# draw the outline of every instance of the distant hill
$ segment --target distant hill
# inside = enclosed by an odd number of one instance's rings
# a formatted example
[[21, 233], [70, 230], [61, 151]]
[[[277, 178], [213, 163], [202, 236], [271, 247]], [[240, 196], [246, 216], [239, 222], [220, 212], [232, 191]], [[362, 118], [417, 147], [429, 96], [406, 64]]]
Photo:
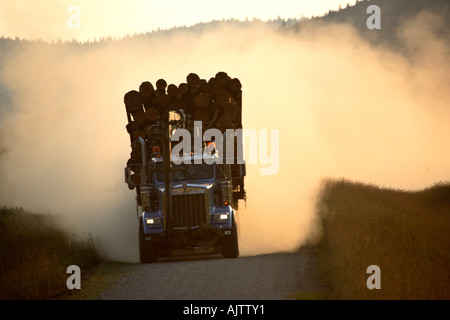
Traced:
[[[238, 25], [242, 27], [260, 25], [269, 25], [275, 30], [287, 30], [297, 32], [315, 25], [324, 23], [347, 23], [353, 26], [360, 32], [361, 36], [372, 44], [389, 46], [391, 49], [402, 50], [402, 45], [398, 40], [396, 33], [400, 25], [425, 10], [437, 13], [447, 22], [434, 32], [444, 38], [450, 36], [450, 0], [364, 0], [336, 11], [330, 11], [323, 16], [306, 19], [299, 14], [299, 18], [287, 20], [280, 18], [267, 22], [256, 20], [249, 21], [227, 20], [202, 23], [189, 27], [179, 27], [168, 30], [161, 30], [140, 34], [128, 35], [121, 39], [103, 38], [87, 43], [79, 43], [75, 41], [67, 42], [60, 41], [49, 43], [42, 41], [32, 41], [15, 38], [0, 38], [0, 120], [11, 104], [12, 95], [5, 88], [5, 79], [1, 77], [2, 67], [5, 61], [26, 49], [31, 51], [44, 47], [63, 47], [72, 50], [94, 50], [103, 46], [110, 45], [127, 47], [132, 44], [138, 44], [155, 37], [162, 37], [184, 32], [199, 34], [223, 26], [233, 26]], [[381, 10], [381, 30], [369, 30], [366, 25], [367, 20], [370, 15], [366, 13], [368, 5], [378, 5]]]
[[[399, 26], [403, 23], [408, 21], [421, 12], [425, 10], [438, 14], [444, 18], [446, 22], [442, 30], [435, 30], [443, 37], [449, 37], [450, 33], [450, 1], [446, 0], [365, 0], [357, 2], [354, 6], [348, 6], [337, 11], [329, 11], [326, 15], [298, 22], [290, 28], [297, 31], [318, 23], [347, 23], [355, 27], [360, 33], [362, 37], [374, 44], [386, 45], [394, 49], [402, 49], [396, 36]], [[366, 23], [371, 14], [367, 14], [367, 8], [371, 5], [376, 5], [380, 7], [381, 15], [381, 29], [377, 30], [371, 30], [367, 28]]]
[[[445, 19], [446, 23], [442, 30], [437, 30], [440, 35], [445, 36], [450, 34], [450, 1], [446, 0], [362, 0], [352, 6], [348, 5], [336, 11], [330, 11], [325, 15], [308, 19], [300, 16], [296, 19], [285, 19], [279, 18], [266, 22], [258, 20], [246, 21], [231, 20], [214, 21], [207, 23], [199, 23], [190, 27], [177, 27], [167, 30], [161, 30], [140, 34], [128, 35], [121, 39], [105, 38], [97, 39], [91, 42], [82, 44], [75, 42], [63, 42], [59, 41], [50, 43], [52, 45], [60, 45], [76, 47], [94, 47], [99, 45], [112, 43], [125, 44], [136, 41], [144, 41], [150, 37], [157, 37], [185, 31], [199, 33], [224, 25], [236, 25], [247, 26], [259, 24], [269, 25], [275, 29], [298, 31], [318, 23], [347, 23], [355, 27], [365, 39], [373, 43], [393, 46], [397, 45], [396, 32], [400, 24], [410, 19], [425, 10], [437, 13]], [[28, 49], [32, 46], [49, 45], [42, 41], [30, 41], [17, 38], [13, 39], [1, 37], [0, 42], [0, 73], [2, 60], [26, 47]], [[381, 10], [381, 30], [369, 30], [366, 25], [367, 20], [370, 15], [366, 12], [369, 5], [378, 5]]]

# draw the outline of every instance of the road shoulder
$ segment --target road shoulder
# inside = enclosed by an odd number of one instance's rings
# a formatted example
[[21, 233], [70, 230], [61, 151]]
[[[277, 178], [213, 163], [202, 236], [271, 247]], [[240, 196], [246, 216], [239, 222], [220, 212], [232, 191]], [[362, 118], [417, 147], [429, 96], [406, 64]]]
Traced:
[[99, 264], [84, 273], [82, 269], [81, 286], [81, 290], [74, 289], [67, 294], [56, 298], [58, 300], [98, 300], [103, 292], [115, 286], [121, 278], [132, 272], [136, 264], [132, 263], [126, 263], [107, 261]]

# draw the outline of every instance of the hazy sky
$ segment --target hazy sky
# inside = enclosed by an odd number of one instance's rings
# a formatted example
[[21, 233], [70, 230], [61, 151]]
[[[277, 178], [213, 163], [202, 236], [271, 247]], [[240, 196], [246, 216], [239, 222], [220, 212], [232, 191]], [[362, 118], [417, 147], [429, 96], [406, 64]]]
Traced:
[[60, 39], [65, 40], [76, 39], [82, 41], [111, 36], [119, 38], [127, 34], [140, 33], [160, 29], [168, 29], [175, 26], [188, 26], [201, 22], [233, 18], [241, 20], [257, 18], [263, 20], [275, 19], [279, 16], [285, 19], [315, 16], [321, 16], [330, 10], [337, 10], [340, 6], [345, 7], [348, 3], [353, 5], [357, 0], [234, 0], [221, 1], [211, 0], [74, 0], [44, 0], [40, 1], [26, 0], [0, 1], [0, 36], [29, 39], [40, 39], [48, 41]]
[[[265, 25], [224, 24], [198, 32], [194, 30], [161, 34], [142, 41], [131, 41], [118, 45], [93, 46], [74, 51], [71, 46], [26, 46], [12, 54], [0, 57], [2, 90], [8, 93], [7, 99], [0, 104], [9, 114], [0, 118], [0, 128], [7, 151], [0, 159], [0, 203], [12, 207], [21, 207], [36, 212], [61, 214], [72, 232], [99, 238], [109, 259], [121, 261], [137, 261], [138, 253], [135, 197], [123, 181], [123, 169], [130, 155], [129, 138], [123, 97], [126, 92], [138, 89], [141, 82], [164, 78], [169, 83], [179, 84], [193, 71], [206, 80], [223, 70], [243, 83], [243, 125], [245, 130], [279, 129], [279, 170], [276, 175], [260, 175], [263, 164], [248, 164], [245, 182], [249, 207], [240, 204], [240, 248], [243, 255], [295, 250], [314, 227], [317, 198], [323, 178], [342, 178], [393, 188], [409, 190], [423, 188], [450, 178], [450, 124], [449, 58], [450, 44], [444, 36], [435, 33], [446, 25], [445, 16], [423, 11], [414, 18], [401, 22], [395, 36], [409, 54], [405, 56], [382, 46], [371, 46], [353, 26], [317, 24], [298, 33], [280, 33]], [[160, 0], [158, 6], [135, 0], [125, 2], [92, 0], [42, 0], [38, 1], [0, 0], [0, 34], [30, 38], [50, 39], [95, 36], [120, 36], [124, 34], [231, 17], [283, 18], [319, 15], [339, 6], [339, 1], [320, 1], [323, 7], [311, 7], [300, 1], [254, 2], [259, 6], [243, 6], [232, 0], [213, 6], [210, 1], [185, 0], [177, 4]], [[67, 8], [74, 3], [81, 9], [81, 27], [74, 31], [67, 28]]]

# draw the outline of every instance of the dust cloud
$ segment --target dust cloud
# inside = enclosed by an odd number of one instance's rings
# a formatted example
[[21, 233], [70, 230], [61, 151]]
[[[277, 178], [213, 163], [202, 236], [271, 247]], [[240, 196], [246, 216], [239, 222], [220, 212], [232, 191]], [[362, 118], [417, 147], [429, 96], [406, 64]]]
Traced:
[[81, 46], [37, 45], [3, 62], [2, 77], [12, 95], [11, 112], [0, 120], [0, 128], [9, 151], [3, 154], [0, 204], [20, 206], [35, 211], [60, 214], [68, 229], [75, 234], [89, 233], [98, 238], [105, 256], [112, 260], [133, 261], [138, 259], [137, 224], [134, 196], [123, 181], [123, 170], [130, 152], [123, 97], [126, 92], [137, 88], [142, 81], [164, 78], [169, 83], [180, 84], [191, 71], [207, 79], [223, 70], [243, 83], [243, 129], [279, 129], [279, 169], [277, 175], [260, 175], [261, 164], [247, 165], [246, 187], [248, 196], [247, 205], [240, 203], [239, 224], [241, 256], [294, 250], [317, 234], [315, 223], [314, 206], [320, 181], [325, 178], [345, 178], [395, 188], [412, 189], [425, 187], [450, 177], [449, 119], [449, 81], [448, 42], [433, 36], [433, 25], [445, 22], [429, 14], [421, 14], [398, 34], [411, 53], [406, 56], [386, 49], [372, 47], [348, 25], [320, 25], [298, 32], [278, 32], [263, 23], [221, 23], [198, 29], [183, 29], [159, 33], [144, 40], [115, 42]]

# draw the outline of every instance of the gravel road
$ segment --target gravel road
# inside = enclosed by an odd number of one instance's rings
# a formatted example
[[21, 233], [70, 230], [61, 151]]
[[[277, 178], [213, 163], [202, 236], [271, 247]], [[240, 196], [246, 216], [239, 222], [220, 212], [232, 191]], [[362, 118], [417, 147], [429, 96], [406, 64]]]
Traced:
[[314, 257], [306, 250], [293, 253], [280, 253], [225, 259], [219, 255], [167, 258], [152, 264], [136, 264], [128, 274], [120, 279], [115, 286], [102, 293], [99, 298], [104, 300], [127, 299], [137, 300], [146, 299], [156, 300], [160, 299], [169, 300], [260, 300], [265, 299], [270, 300], [291, 299], [294, 292], [321, 292], [321, 284], [314, 276], [315, 264]]

